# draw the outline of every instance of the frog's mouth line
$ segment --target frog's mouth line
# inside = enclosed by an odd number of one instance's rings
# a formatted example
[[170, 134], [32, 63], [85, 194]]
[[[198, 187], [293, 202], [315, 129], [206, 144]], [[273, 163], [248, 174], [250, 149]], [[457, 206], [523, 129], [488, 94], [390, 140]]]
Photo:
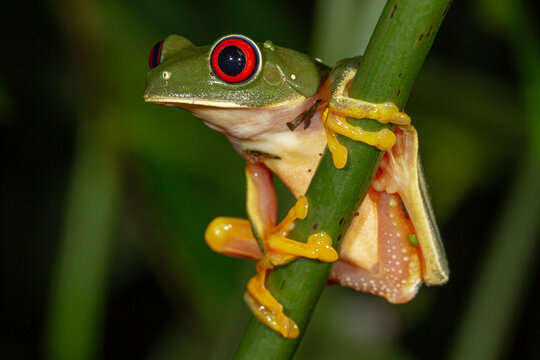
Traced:
[[[240, 104], [236, 102], [228, 101], [211, 100], [164, 96], [157, 96], [145, 94], [143, 96], [145, 102], [174, 107], [180, 107], [184, 108], [192, 106], [196, 106], [218, 108], [234, 108], [238, 109], [261, 108], [265, 108], [266, 106], [259, 106], [257, 103], [253, 102], [253, 104], [247, 103]], [[289, 99], [277, 104], [267, 105], [270, 107], [274, 107], [286, 105], [296, 104], [305, 100], [301, 95], [296, 98]]]
[[153, 96], [144, 94], [144, 102], [147, 102], [166, 106], [181, 107], [193, 105], [194, 106], [220, 107], [225, 108], [245, 108], [250, 106], [241, 105], [233, 102], [223, 101], [212, 101], [201, 99], [191, 99], [176, 97], [171, 97]]

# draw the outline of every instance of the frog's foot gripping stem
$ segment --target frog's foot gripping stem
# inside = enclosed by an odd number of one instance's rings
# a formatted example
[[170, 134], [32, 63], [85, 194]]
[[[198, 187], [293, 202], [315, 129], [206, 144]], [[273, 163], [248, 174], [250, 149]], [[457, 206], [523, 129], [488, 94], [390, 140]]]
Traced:
[[[304, 195], [300, 197], [284, 219], [276, 226], [276, 202], [271, 173], [262, 163], [248, 163], [246, 174], [248, 183], [247, 207], [251, 222], [241, 219], [220, 217], [213, 220], [208, 227], [205, 234], [206, 241], [213, 250], [231, 256], [255, 259], [259, 260], [256, 267], [257, 273], [248, 283], [245, 299], [250, 309], [259, 321], [288, 338], [294, 338], [298, 336], [299, 330], [295, 322], [285, 315], [283, 306], [278, 302], [266, 287], [266, 279], [269, 272], [276, 266], [283, 265], [299, 257], [304, 257], [332, 263], [338, 259], [338, 254], [332, 246], [332, 239], [326, 234], [322, 232], [310, 235], [305, 244], [288, 238], [289, 233], [297, 219], [303, 219], [307, 216], [308, 208], [308, 203]], [[253, 234], [257, 234], [260, 241], [259, 245]]]
[[331, 246], [332, 240], [328, 235], [322, 232], [310, 235], [306, 243], [299, 242], [288, 238], [287, 235], [292, 228], [295, 220], [299, 219], [303, 219], [307, 216], [308, 206], [307, 200], [303, 195], [297, 199], [296, 204], [292, 207], [286, 217], [276, 226], [264, 236], [263, 242], [267, 256], [272, 265], [277, 266], [283, 265], [299, 257], [304, 257], [321, 260], [327, 262], [332, 262], [338, 260], [338, 254], [335, 249]]
[[[273, 297], [266, 287], [266, 279], [268, 274], [274, 267], [268, 256], [260, 251], [257, 242], [252, 233], [249, 221], [244, 219], [222, 217], [218, 217], [209, 224], [205, 233], [205, 239], [208, 245], [215, 251], [230, 256], [255, 259], [259, 260], [256, 266], [257, 273], [249, 280], [244, 298], [253, 315], [262, 323], [287, 338], [296, 338], [299, 333], [299, 329], [295, 322], [284, 314], [283, 306]], [[295, 257], [284, 255], [274, 259], [283, 262], [287, 260], [291, 260]]]
[[[283, 265], [299, 257], [305, 257], [330, 262], [337, 261], [338, 253], [331, 247], [332, 239], [323, 232], [310, 235], [306, 244], [287, 238], [288, 233], [296, 219], [303, 219], [307, 214], [307, 200], [302, 196], [297, 201], [283, 221], [278, 225], [271, 228], [263, 238], [263, 242], [267, 259], [272, 266]], [[253, 235], [249, 221], [244, 219], [227, 217], [216, 217], [208, 226], [205, 233], [205, 239], [209, 247], [216, 252], [224, 254], [228, 256], [261, 260], [263, 256]]]
[[256, 265], [257, 274], [249, 281], [245, 299], [254, 316], [260, 321], [286, 338], [296, 338], [299, 333], [298, 327], [294, 321], [285, 315], [283, 307], [266, 288], [266, 274], [276, 266], [283, 265], [299, 257], [306, 257], [332, 263], [338, 259], [338, 252], [331, 246], [332, 240], [326, 233], [318, 233], [310, 235], [306, 244], [287, 238], [295, 220], [306, 218], [308, 206], [306, 198], [302, 196], [297, 201], [283, 221], [278, 225], [272, 228], [263, 238], [265, 253], [263, 257]]
[[230, 256], [254, 259], [259, 260], [256, 266], [257, 274], [249, 280], [245, 297], [245, 301], [256, 318], [267, 326], [288, 338], [296, 338], [299, 333], [298, 327], [294, 321], [285, 315], [283, 307], [272, 295], [266, 287], [266, 276], [275, 266], [285, 264], [301, 256], [318, 259], [324, 261], [337, 261], [338, 253], [331, 246], [331, 238], [323, 233], [312, 234], [306, 244], [286, 238], [288, 230], [297, 218], [306, 216], [307, 210], [307, 201], [302, 197], [290, 211], [286, 218], [268, 234], [266, 239], [267, 249], [265, 255], [261, 252], [251, 230], [250, 222], [244, 219], [221, 217], [214, 219], [209, 225], [205, 233], [206, 243], [215, 251]]
[[313, 234], [308, 238], [306, 243], [296, 241], [288, 238], [288, 234], [292, 229], [296, 220], [306, 218], [308, 211], [308, 201], [304, 196], [300, 196], [285, 218], [276, 226], [276, 201], [271, 172], [263, 163], [249, 163], [246, 170], [247, 180], [247, 209], [251, 222], [253, 232], [261, 241], [260, 246], [273, 266], [283, 265], [299, 257], [304, 257], [326, 261], [336, 261], [339, 255], [331, 246], [331, 239], [323, 233]]
[[[356, 141], [360, 141], [373, 146], [381, 150], [388, 150], [395, 144], [396, 138], [393, 132], [386, 128], [374, 132], [368, 131], [352, 125], [347, 122], [346, 118], [351, 117], [359, 119], [367, 118], [372, 119], [384, 124], [391, 123], [399, 125], [410, 125], [410, 117], [399, 110], [395, 104], [390, 102], [382, 103], [372, 103], [342, 95], [333, 95], [328, 106], [324, 111], [322, 119], [326, 132], [329, 150], [331, 151], [333, 157], [334, 165], [340, 169], [344, 167], [347, 161], [347, 149], [337, 141], [337, 134], [348, 137]], [[336, 92], [340, 91], [339, 86]]]
[[256, 265], [257, 274], [249, 280], [244, 298], [253, 315], [261, 322], [273, 330], [280, 333], [283, 337], [290, 338], [296, 338], [299, 334], [299, 329], [296, 323], [290, 318], [285, 315], [283, 307], [272, 295], [266, 287], [266, 279], [268, 272], [274, 267], [265, 255]]

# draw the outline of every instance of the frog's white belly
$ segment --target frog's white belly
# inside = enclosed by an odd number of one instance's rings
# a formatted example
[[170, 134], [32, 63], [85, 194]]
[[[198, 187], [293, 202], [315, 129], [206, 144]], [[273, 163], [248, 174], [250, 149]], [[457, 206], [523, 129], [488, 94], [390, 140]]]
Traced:
[[[274, 149], [274, 154], [280, 157], [280, 159], [268, 159], [264, 161], [265, 165], [283, 181], [297, 198], [305, 193], [314, 174], [327, 142], [325, 132], [320, 119], [321, 113], [319, 110], [312, 118], [310, 127], [305, 130], [301, 124], [293, 133], [289, 130], [278, 133], [253, 145], [265, 152], [269, 152]], [[275, 149], [280, 149], [277, 153]]]
[[[224, 134], [229, 140], [237, 152], [249, 161], [256, 159], [261, 161], [285, 183], [296, 197], [305, 193], [326, 145], [326, 136], [321, 120], [321, 111], [317, 111], [310, 120], [310, 126], [305, 130], [303, 122], [292, 132], [286, 124], [292, 121], [300, 114], [308, 110], [321, 96], [315, 96], [307, 99], [301, 98], [278, 106], [258, 108], [230, 108], [185, 106], [186, 109], [202, 120], [207, 126]], [[257, 158], [251, 155], [258, 153], [262, 155]]]

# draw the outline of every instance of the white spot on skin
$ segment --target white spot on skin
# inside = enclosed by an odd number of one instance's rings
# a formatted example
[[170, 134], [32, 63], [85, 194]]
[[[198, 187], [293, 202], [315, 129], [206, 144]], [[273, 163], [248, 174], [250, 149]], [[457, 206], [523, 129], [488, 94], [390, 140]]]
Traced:
[[291, 74], [291, 79], [294, 80], [296, 79], [296, 76], [293, 74]]
[[164, 71], [162, 75], [164, 79], [169, 79], [171, 75], [172, 74], [168, 71]]

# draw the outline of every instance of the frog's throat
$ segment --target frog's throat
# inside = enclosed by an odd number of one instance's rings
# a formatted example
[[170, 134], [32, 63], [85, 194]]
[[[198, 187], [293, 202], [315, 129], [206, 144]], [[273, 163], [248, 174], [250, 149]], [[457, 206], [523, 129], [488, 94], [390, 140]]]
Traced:
[[184, 102], [173, 102], [171, 106], [181, 107], [202, 120], [206, 125], [215, 130], [220, 132], [235, 142], [239, 142], [253, 140], [265, 136], [269, 136], [280, 131], [288, 130], [286, 123], [303, 111], [304, 108], [316, 101], [315, 97], [309, 98], [305, 98], [300, 96], [293, 99], [279, 103], [266, 106], [257, 106], [241, 105], [231, 102], [212, 101], [208, 102], [204, 100], [192, 100]]
[[323, 95], [321, 91], [313, 97], [304, 99], [300, 102], [260, 108], [227, 108], [196, 106], [183, 107], [199, 118], [209, 127], [225, 135], [239, 154], [246, 160], [264, 162], [291, 190], [296, 197], [305, 192], [326, 144], [326, 139], [320, 118], [321, 111], [316, 111], [310, 122], [309, 127], [299, 126], [292, 131], [287, 124], [312, 107], [314, 103], [322, 98]]

